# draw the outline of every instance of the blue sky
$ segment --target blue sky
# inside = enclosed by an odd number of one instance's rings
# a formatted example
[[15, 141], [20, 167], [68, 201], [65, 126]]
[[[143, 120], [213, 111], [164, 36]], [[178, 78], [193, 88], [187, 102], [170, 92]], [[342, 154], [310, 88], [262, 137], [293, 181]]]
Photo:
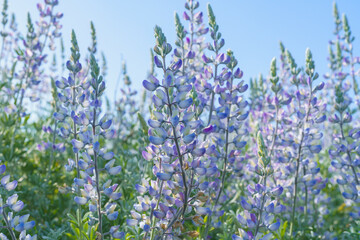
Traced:
[[[327, 64], [328, 42], [332, 37], [334, 26], [332, 11], [333, 2], [326, 0], [304, 0], [300, 1], [282, 0], [253, 0], [249, 1], [235, 0], [216, 0], [204, 1], [200, 0], [200, 8], [204, 13], [204, 18], [207, 23], [206, 5], [209, 1], [213, 8], [222, 34], [225, 39], [225, 49], [232, 49], [239, 61], [239, 66], [244, 70], [244, 79], [248, 81], [250, 77], [256, 76], [260, 73], [268, 74], [270, 62], [273, 57], [279, 55], [279, 40], [292, 52], [299, 66], [304, 63], [305, 48], [310, 47], [313, 53], [317, 69], [322, 76], [327, 70]], [[70, 48], [70, 38], [71, 28], [76, 31], [83, 57], [90, 42], [90, 20], [94, 22], [96, 28], [98, 41], [98, 50], [103, 51], [106, 56], [108, 64], [108, 88], [107, 93], [111, 98], [119, 75], [122, 60], [126, 60], [129, 74], [136, 89], [140, 90], [150, 64], [149, 49], [155, 44], [153, 30], [155, 25], [161, 26], [170, 43], [175, 42], [174, 12], [183, 13], [185, 1], [179, 0], [100, 0], [61, 0], [57, 9], [65, 14], [62, 20], [63, 28], [63, 34], [66, 50]], [[341, 13], [347, 14], [353, 35], [356, 37], [354, 48], [356, 54], [360, 53], [360, 16], [358, 12], [360, 8], [360, 1], [341, 0], [337, 3]], [[29, 10], [35, 20], [37, 13], [36, 6], [37, 0], [9, 0], [10, 11], [16, 14], [20, 29], [24, 29], [26, 24], [26, 14]]]

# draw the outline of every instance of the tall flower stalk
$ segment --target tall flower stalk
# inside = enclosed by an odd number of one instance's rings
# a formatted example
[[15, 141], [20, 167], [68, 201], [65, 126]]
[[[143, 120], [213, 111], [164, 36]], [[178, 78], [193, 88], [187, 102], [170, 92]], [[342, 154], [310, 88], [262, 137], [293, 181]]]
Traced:
[[[241, 129], [243, 122], [247, 117], [249, 113], [246, 109], [248, 104], [240, 94], [244, 93], [247, 90], [248, 86], [243, 80], [238, 83], [235, 82], [236, 79], [241, 79], [244, 73], [237, 67], [238, 62], [234, 56], [232, 51], [228, 51], [227, 56], [229, 59], [227, 66], [219, 77], [215, 90], [216, 93], [219, 94], [219, 107], [216, 108], [216, 116], [214, 116], [214, 120], [215, 125], [218, 130], [212, 130], [215, 143], [221, 146], [219, 161], [223, 159], [222, 164], [222, 168], [219, 180], [219, 186], [215, 192], [215, 197], [211, 203], [212, 205], [212, 213], [218, 213], [220, 206], [218, 205], [225, 188], [226, 177], [231, 168], [229, 165], [229, 158], [232, 164], [234, 161], [233, 156], [235, 151], [240, 151], [245, 147], [246, 143], [243, 139], [243, 133]], [[209, 229], [212, 224], [212, 215], [209, 215], [207, 221], [204, 233], [204, 239], [207, 236]]]
[[[156, 109], [151, 114], [151, 119], [147, 122], [151, 128], [149, 130], [149, 140], [151, 144], [147, 147], [147, 151], [143, 151], [143, 156], [147, 161], [154, 160], [153, 174], [158, 178], [149, 184], [144, 178], [141, 185], [136, 185], [137, 191], [143, 195], [148, 192], [151, 197], [155, 197], [150, 201], [149, 196], [139, 197], [139, 204], [134, 205], [136, 212], [132, 212], [133, 219], [127, 219], [128, 225], [133, 226], [139, 223], [144, 232], [144, 238], [150, 237], [150, 239], [161, 238], [168, 236], [181, 236], [181, 231], [182, 221], [187, 220], [188, 216], [192, 213], [193, 206], [192, 202], [196, 201], [196, 195], [191, 197], [193, 190], [192, 182], [193, 176], [191, 164], [195, 164], [194, 167], [199, 163], [198, 158], [202, 156], [205, 152], [205, 148], [198, 148], [197, 143], [195, 129], [199, 125], [199, 121], [193, 120], [195, 115], [193, 101], [190, 94], [192, 87], [188, 82], [187, 77], [179, 76], [178, 78], [175, 74], [181, 67], [182, 63], [181, 59], [172, 63], [169, 68], [166, 65], [166, 56], [170, 53], [172, 49], [160, 27], [156, 26], [155, 30], [156, 44], [154, 48], [155, 55], [154, 58], [155, 65], [163, 71], [163, 78], [162, 83], [153, 76], [143, 82], [144, 87], [149, 91], [154, 91], [155, 93], [152, 98], [153, 105]], [[138, 212], [145, 212], [150, 210], [150, 215], [143, 219]]]
[[[61, 27], [59, 24], [59, 19], [62, 18], [62, 13], [54, 13], [55, 6], [58, 5], [58, 0], [52, 1], [45, 1], [45, 4], [38, 4], [38, 9], [40, 13], [40, 23], [36, 29], [32, 21], [30, 14], [27, 15], [27, 33], [23, 42], [24, 46], [16, 51], [18, 56], [17, 61], [19, 62], [23, 62], [23, 66], [17, 75], [19, 79], [17, 86], [17, 92], [14, 96], [14, 103], [16, 107], [16, 118], [14, 132], [10, 147], [10, 159], [14, 158], [15, 145], [15, 137], [20, 126], [22, 118], [27, 115], [24, 110], [24, 102], [27, 89], [32, 89], [34, 92], [30, 95], [29, 100], [33, 102], [39, 100], [39, 97], [34, 95], [39, 94], [36, 89], [40, 83], [41, 84], [44, 79], [41, 73], [41, 68], [46, 58], [44, 51], [49, 35], [51, 41], [60, 36], [59, 30]], [[50, 35], [51, 28], [53, 30]], [[50, 47], [53, 51], [55, 49]], [[44, 20], [48, 18], [48, 21]]]
[[[62, 106], [58, 106], [58, 111], [54, 113], [54, 118], [58, 121], [62, 122], [62, 125], [60, 129], [61, 136], [64, 138], [68, 138], [71, 134], [73, 136], [70, 138], [77, 140], [79, 131], [78, 126], [79, 122], [76, 117], [76, 113], [81, 110], [81, 107], [84, 102], [85, 98], [81, 84], [80, 75], [80, 71], [82, 70], [82, 66], [80, 63], [80, 53], [78, 44], [75, 33], [76, 32], [72, 31], [71, 36], [71, 41], [72, 45], [71, 49], [71, 56], [69, 61], [67, 61], [66, 66], [69, 72], [69, 77], [58, 80], [55, 83], [58, 89], [59, 87], [58, 99], [62, 102]], [[76, 175], [77, 179], [80, 179], [79, 152], [75, 151], [74, 152], [75, 161], [72, 159], [68, 159], [68, 165], [65, 166], [67, 171], [71, 171], [73, 169], [74, 163], [76, 164]], [[83, 239], [82, 232], [82, 222], [80, 222], [80, 238]], [[81, 207], [78, 203], [78, 215], [82, 213]], [[80, 190], [77, 186], [75, 190], [80, 195]], [[71, 121], [67, 121], [68, 117], [70, 117]]]
[[[259, 182], [253, 186], [250, 185], [247, 187], [248, 191], [249, 199], [242, 198], [241, 205], [244, 210], [243, 214], [237, 215], [237, 219], [241, 226], [239, 229], [239, 235], [233, 235], [232, 240], [249, 239], [271, 239], [273, 235], [271, 232], [276, 232], [280, 226], [279, 218], [275, 219], [277, 217], [283, 212], [285, 207], [280, 204], [279, 197], [283, 191], [283, 186], [268, 187], [269, 183], [267, 181], [268, 177], [272, 175], [274, 170], [271, 165], [271, 153], [268, 151], [260, 131], [257, 135], [258, 155], [258, 162], [255, 168], [255, 172], [259, 177]], [[247, 232], [245, 231], [246, 227], [251, 230]], [[270, 233], [266, 232], [270, 231]]]
[[[219, 79], [218, 78], [218, 69], [221, 64], [227, 64], [230, 59], [226, 54], [222, 53], [220, 55], [220, 49], [225, 45], [225, 40], [221, 38], [222, 34], [219, 31], [219, 27], [216, 22], [216, 18], [214, 13], [210, 4], [209, 3], [207, 7], [208, 11], [208, 14], [210, 30], [210, 35], [214, 43], [208, 45], [208, 50], [214, 53], [215, 57], [209, 58], [203, 55], [203, 59], [205, 63], [212, 63], [213, 67], [211, 72], [213, 72], [213, 77], [214, 83], [213, 88], [211, 92], [209, 107], [209, 115], [206, 126], [210, 126], [208, 125], [211, 124], [212, 116], [215, 105], [215, 87], [216, 83]], [[206, 135], [204, 135], [204, 140], [206, 139]]]
[[[310, 179], [312, 175], [307, 175], [307, 171], [308, 171], [306, 162], [304, 158], [306, 156], [303, 152], [307, 149], [310, 154], [315, 154], [320, 152], [322, 148], [321, 145], [316, 144], [318, 136], [311, 134], [309, 123], [321, 123], [325, 121], [326, 117], [322, 111], [323, 107], [314, 95], [315, 93], [323, 88], [324, 83], [321, 83], [314, 88], [313, 83], [319, 76], [315, 71], [315, 66], [311, 52], [308, 48], [306, 51], [306, 62], [305, 69], [306, 77], [304, 82], [308, 89], [307, 96], [302, 95], [299, 90], [296, 91], [296, 98], [299, 103], [299, 109], [297, 112], [297, 117], [300, 122], [300, 129], [295, 158], [295, 174], [294, 181], [293, 200], [291, 213], [290, 232], [290, 236], [292, 236], [294, 230], [295, 216], [295, 212], [297, 204], [299, 188], [300, 168], [303, 161], [303, 175], [305, 190], [304, 215], [306, 221], [308, 205], [308, 186], [314, 187], [317, 182]], [[293, 74], [300, 73], [290, 55], [288, 53], [288, 58]], [[306, 102], [306, 108], [302, 109], [300, 102], [303, 98]], [[298, 90], [300, 83], [295, 77], [294, 82]]]
[[350, 86], [346, 87], [339, 83], [335, 89], [335, 114], [330, 117], [329, 121], [338, 126], [334, 135], [334, 141], [333, 145], [329, 150], [329, 155], [332, 160], [331, 165], [339, 172], [339, 176], [336, 177], [336, 181], [340, 186], [344, 198], [351, 202], [352, 208], [349, 215], [355, 219], [360, 219], [359, 208], [357, 204], [359, 201], [359, 195], [357, 189], [360, 184], [360, 180], [358, 168], [359, 168], [359, 161], [356, 157], [355, 150], [359, 144], [359, 133], [358, 128], [354, 128], [345, 132], [347, 125], [350, 125], [353, 120], [353, 117], [349, 109], [351, 103], [351, 99], [347, 94]]

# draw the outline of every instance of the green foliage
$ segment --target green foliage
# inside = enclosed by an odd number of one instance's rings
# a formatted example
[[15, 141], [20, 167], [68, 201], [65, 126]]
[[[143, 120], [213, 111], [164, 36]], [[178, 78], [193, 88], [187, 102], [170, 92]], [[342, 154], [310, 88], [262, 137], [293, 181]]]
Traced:
[[[61, 127], [53, 120], [53, 113], [59, 109], [56, 100], [58, 94], [55, 84], [57, 77], [50, 76], [47, 80], [51, 88], [51, 99], [47, 99], [46, 113], [40, 117], [33, 114], [20, 117], [20, 110], [9, 113], [2, 111], [0, 115], [0, 160], [7, 165], [7, 173], [20, 180], [17, 192], [28, 207], [24, 210], [24, 214], [30, 213], [31, 219], [36, 219], [35, 231], [41, 239], [51, 240], [64, 239], [77, 240], [81, 239], [96, 240], [97, 225], [89, 226], [87, 209], [79, 207], [73, 201], [74, 191], [71, 187], [75, 175], [65, 171], [64, 166], [74, 156], [69, 139], [60, 139], [57, 134], [44, 133], [43, 126], [51, 126], [55, 132]], [[108, 101], [106, 114], [111, 116], [116, 126], [116, 136], [110, 140], [99, 139], [102, 145], [110, 148], [115, 154], [116, 161], [122, 168], [121, 174], [109, 177], [113, 183], [120, 183], [119, 187], [122, 195], [119, 205], [119, 216], [116, 222], [126, 233], [125, 239], [141, 239], [139, 228], [131, 228], [126, 225], [126, 221], [139, 195], [133, 186], [143, 178], [149, 179], [152, 174], [152, 163], [143, 159], [142, 152], [149, 143], [148, 136], [149, 128], [146, 120], [153, 109], [147, 110], [149, 97], [144, 93], [140, 106], [122, 102], [117, 102], [113, 105]], [[322, 239], [326, 232], [332, 232], [341, 239], [360, 239], [360, 222], [347, 217], [353, 209], [345, 204], [338, 186], [328, 182], [323, 191], [329, 198], [327, 209], [330, 210], [324, 217], [322, 226], [306, 226], [300, 214], [295, 221], [298, 232], [294, 239]], [[239, 224], [236, 217], [239, 213], [239, 198], [244, 195], [247, 186], [243, 180], [244, 172], [232, 174], [225, 171], [224, 191], [229, 192], [229, 197], [219, 210], [224, 210], [225, 214], [218, 219], [222, 224], [220, 228], [210, 227], [209, 232], [214, 239], [229, 240], [237, 231]], [[282, 91], [279, 75], [282, 69], [277, 69], [276, 58], [271, 61], [270, 78], [265, 78], [261, 75], [257, 78], [250, 79], [250, 99], [252, 104], [266, 101], [266, 93], [271, 90], [276, 94]], [[314, 80], [318, 77], [311, 51], [307, 49], [305, 70], [299, 67], [290, 53], [280, 41], [281, 60], [295, 77], [291, 80], [298, 87], [300, 83], [298, 76], [304, 72]], [[102, 66], [100, 70], [97, 60], [97, 39], [94, 24], [90, 22], [92, 44], [89, 48], [89, 66], [91, 70], [87, 76], [99, 82], [103, 81], [107, 72], [107, 64], [105, 56], [101, 52]], [[150, 51], [151, 63], [149, 74], [155, 75], [154, 52], [163, 57], [172, 52], [172, 48], [161, 28], [157, 25], [154, 30], [157, 45]], [[253, 141], [257, 140], [259, 163], [263, 168], [268, 168], [268, 172], [261, 172], [261, 176], [271, 176], [272, 172], [270, 159], [264, 139], [260, 133], [253, 132], [249, 134]], [[350, 46], [354, 40], [346, 14], [341, 19], [336, 4], [334, 4], [335, 34], [339, 34], [343, 29], [345, 42]], [[330, 68], [342, 69], [344, 56], [351, 48], [344, 50], [338, 40], [329, 50]], [[0, 93], [13, 85], [21, 86], [25, 78], [18, 82], [13, 82], [18, 62], [14, 61], [7, 71], [1, 72]], [[208, 215], [198, 220], [200, 224], [185, 223], [186, 232], [182, 239], [196, 239], [198, 235], [202, 237], [205, 231], [204, 225], [209, 221]], [[67, 67], [75, 72], [79, 72], [80, 51], [75, 32], [71, 32], [71, 60]], [[212, 6], [208, 4], [207, 8], [210, 27], [213, 33], [213, 39], [221, 45], [221, 35]], [[344, 105], [344, 93], [339, 85], [335, 85], [335, 109], [341, 112], [348, 110], [348, 105]], [[321, 162], [317, 159], [322, 176], [330, 179], [335, 176], [329, 171], [330, 157], [327, 152], [320, 156], [325, 160]], [[186, 35], [186, 30], [180, 19], [179, 15], [175, 13], [175, 25], [179, 48]], [[65, 75], [65, 48], [62, 38], [60, 43], [61, 61], [56, 62], [56, 54], [51, 64], [52, 68], [61, 67], [61, 75]], [[66, 150], [60, 153], [50, 149], [40, 149], [41, 142], [51, 142], [58, 143], [62, 141], [66, 144]], [[273, 233], [277, 239], [290, 239], [288, 235], [290, 222], [282, 221], [279, 230]], [[0, 106], [3, 110], [8, 102], [13, 102], [16, 106], [21, 105], [21, 96], [19, 91], [13, 98], [8, 97], [0, 98]], [[26, 42], [33, 40], [36, 26], [28, 13]], [[124, 62], [121, 71], [123, 78], [123, 87], [131, 87], [131, 81]], [[2, 12], [2, 24], [4, 28], [8, 22], [8, 1], [4, 0]], [[197, 108], [200, 104], [196, 90], [192, 88], [191, 95]], [[26, 51], [19, 47], [13, 50], [16, 57], [24, 57]], [[233, 54], [230, 50], [227, 55], [232, 57], [228, 67], [233, 69], [238, 62], [233, 58]], [[112, 223], [104, 217], [104, 228], [109, 229]], [[243, 152], [252, 151], [247, 144]], [[250, 119], [249, 124], [258, 124], [254, 119]], [[352, 130], [348, 127], [344, 127], [345, 134]], [[4, 39], [8, 35], [1, 30], [1, 35]], [[11, 25], [16, 21], [12, 14]], [[198, 6], [186, 6], [192, 10]], [[31, 72], [24, 77], [31, 78]], [[105, 163], [101, 163], [99, 167], [104, 168]], [[252, 128], [259, 130], [262, 126]]]
[[97, 226], [97, 225], [93, 226], [89, 226], [87, 220], [89, 213], [86, 213], [82, 218], [81, 215], [82, 215], [79, 210], [77, 210], [75, 215], [71, 213], [67, 214], [69, 223], [70, 223], [70, 227], [73, 233], [68, 232], [65, 234], [68, 238], [70, 240], [86, 239], [87, 240], [96, 240], [97, 238], [96, 234]]

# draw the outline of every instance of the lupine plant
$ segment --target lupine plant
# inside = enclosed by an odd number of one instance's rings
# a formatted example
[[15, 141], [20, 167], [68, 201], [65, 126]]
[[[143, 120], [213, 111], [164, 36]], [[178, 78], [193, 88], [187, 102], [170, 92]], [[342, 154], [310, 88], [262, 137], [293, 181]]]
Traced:
[[[112, 121], [107, 119], [105, 115], [98, 121], [101, 110], [101, 96], [105, 89], [105, 83], [100, 73], [100, 69], [93, 54], [90, 58], [91, 76], [89, 83], [91, 88], [89, 98], [89, 108], [84, 110], [79, 117], [81, 120], [80, 126], [79, 140], [75, 139], [72, 140], [74, 153], [82, 152], [83, 159], [79, 160], [78, 165], [81, 170], [81, 178], [74, 178], [75, 185], [85, 188], [81, 190], [81, 196], [76, 196], [74, 199], [76, 203], [83, 205], [88, 203], [91, 214], [89, 216], [89, 225], [97, 224], [98, 231], [97, 232], [98, 238], [103, 239], [106, 234], [111, 234], [113, 237], [120, 238], [123, 233], [118, 231], [118, 226], [114, 226], [107, 233], [103, 229], [104, 214], [108, 219], [112, 221], [116, 219], [118, 215], [116, 208], [116, 201], [121, 197], [121, 193], [117, 192], [118, 183], [111, 185], [111, 179], [107, 180], [104, 184], [100, 185], [100, 172], [104, 171], [111, 175], [119, 174], [121, 170], [121, 166], [114, 166], [115, 161], [113, 152], [105, 152], [106, 150], [100, 147], [100, 137], [104, 137], [108, 136], [108, 129], [110, 128]], [[102, 200], [102, 190], [109, 199], [107, 203], [103, 207]], [[109, 160], [104, 166], [104, 168], [100, 168], [100, 159], [105, 160]]]
[[[258, 163], [255, 168], [255, 172], [260, 178], [259, 182], [253, 186], [249, 185], [248, 187], [249, 195], [249, 200], [242, 198], [241, 205], [245, 213], [237, 215], [237, 219], [242, 226], [239, 230], [240, 236], [234, 234], [232, 237], [234, 240], [243, 239], [272, 239], [272, 232], [276, 231], [280, 226], [279, 220], [274, 218], [284, 210], [284, 206], [279, 203], [279, 199], [276, 198], [281, 195], [283, 191], [283, 186], [276, 186], [270, 189], [267, 185], [268, 178], [274, 173], [271, 162], [272, 151], [268, 152], [263, 138], [260, 131], [257, 135], [258, 153], [259, 158]], [[243, 229], [251, 229], [247, 232]]]
[[[192, 85], [187, 84], [187, 76], [181, 76], [177, 77], [174, 73], [181, 68], [182, 63], [181, 59], [173, 63], [167, 69], [166, 64], [166, 56], [170, 53], [172, 49], [160, 27], [155, 27], [155, 35], [157, 43], [154, 49], [155, 54], [154, 61], [157, 67], [163, 69], [163, 79], [161, 82], [153, 76], [142, 83], [147, 90], [156, 91], [152, 98], [153, 103], [156, 110], [151, 113], [153, 117], [148, 122], [150, 127], [149, 132], [149, 140], [151, 144], [143, 154], [144, 158], [148, 160], [155, 159], [155, 164], [153, 168], [153, 172], [157, 179], [150, 184], [144, 179], [141, 185], [136, 186], [137, 190], [142, 194], [147, 193], [155, 199], [145, 198], [139, 198], [139, 203], [135, 208], [138, 212], [150, 211], [150, 215], [143, 219], [140, 214], [134, 211], [131, 215], [135, 218], [127, 220], [129, 225], [137, 225], [139, 222], [145, 233], [144, 239], [150, 234], [150, 239], [182, 234], [180, 230], [182, 227], [181, 219], [185, 219], [186, 214], [190, 214], [193, 208], [192, 203], [196, 200], [196, 196], [191, 198], [193, 181], [193, 177], [189, 178], [187, 172], [192, 170], [196, 165], [189, 168], [190, 163], [196, 162], [195, 159], [201, 156], [205, 153], [205, 149], [197, 147], [196, 135], [194, 129], [199, 125], [199, 121], [194, 121], [193, 100], [189, 94], [192, 89]], [[188, 232], [189, 235], [195, 235], [198, 233], [192, 232]], [[197, 210], [202, 211], [201, 206]]]
[[[333, 139], [332, 144], [328, 150], [329, 156], [332, 161], [329, 170], [334, 173], [334, 183], [338, 184], [343, 197], [346, 199], [345, 203], [350, 207], [348, 212], [351, 218], [355, 220], [359, 220], [359, 197], [358, 190], [360, 182], [359, 177], [359, 166], [357, 157], [358, 155], [358, 121], [352, 117], [357, 115], [356, 109], [352, 110], [353, 106], [353, 102], [357, 103], [358, 99], [357, 95], [358, 89], [358, 84], [356, 78], [358, 74], [354, 67], [358, 64], [358, 58], [353, 56], [353, 46], [354, 38], [351, 33], [348, 21], [345, 13], [341, 21], [337, 6], [338, 5], [334, 4], [334, 16], [336, 28], [334, 32], [336, 40], [330, 42], [329, 53], [329, 58], [331, 73], [324, 75], [334, 81], [334, 102], [329, 119]], [[334, 44], [336, 47], [336, 53], [333, 53], [332, 48]], [[354, 92], [354, 97], [350, 92], [351, 88]]]
[[3, 110], [0, 114], [0, 240], [69, 239], [83, 240], [128, 239], [161, 240], [194, 239], [202, 240], [219, 239], [248, 240], [274, 239], [358, 239], [360, 230], [359, 115], [359, 59], [354, 51], [356, 43], [347, 15], [341, 15], [335, 2], [333, 15], [335, 23], [334, 38], [329, 42], [328, 73], [317, 73], [311, 51], [306, 48], [304, 64], [300, 64], [281, 41], [279, 57], [271, 60], [269, 75], [260, 74], [258, 78], [250, 78], [237, 60], [247, 57], [228, 49], [213, 9], [208, 3], [206, 20], [199, 1], [185, 0], [184, 13], [174, 15], [175, 43], [171, 44], [160, 26], [154, 26], [155, 44], [151, 51], [151, 68], [142, 84], [144, 93], [141, 100], [124, 60], [113, 99], [108, 94], [105, 82], [114, 81], [107, 74], [107, 61], [99, 46], [95, 24], [90, 22], [90, 45], [83, 54], [74, 30], [71, 34], [70, 52], [65, 51], [67, 43], [63, 41], [60, 20], [64, 15], [56, 11], [59, 0], [46, 0], [36, 5], [40, 17], [27, 15], [25, 33], [18, 29], [15, 15], [9, 13], [9, 2], [4, 0], [1, 12], [0, 36], [1, 41], [0, 60], [0, 105]]
[[[31, 236], [30, 234], [26, 234], [26, 231], [33, 228], [35, 225], [35, 221], [28, 221], [30, 216], [31, 215], [27, 214], [20, 216], [15, 214], [19, 212], [23, 209], [25, 205], [23, 201], [17, 199], [20, 197], [14, 191], [18, 184], [17, 180], [10, 181], [11, 175], [6, 175], [1, 178], [0, 195], [0, 211], [2, 223], [1, 229], [7, 230], [12, 240], [16, 240], [17, 238], [17, 233], [20, 233], [18, 239], [23, 240], [37, 240], [37, 235]], [[2, 164], [0, 167], [0, 175], [4, 175], [6, 169], [6, 165]], [[7, 236], [3, 233], [0, 233], [0, 239], [4, 240], [8, 240]], [[13, 195], [7, 197], [6, 202], [4, 197], [11, 194]]]
[[[101, 240], [108, 234], [110, 234], [114, 237], [123, 235], [117, 230], [118, 226], [113, 227], [107, 232], [103, 231], [104, 214], [110, 220], [116, 220], [118, 213], [115, 201], [121, 197], [121, 193], [116, 191], [118, 184], [111, 185], [112, 180], [110, 179], [101, 184], [100, 172], [104, 171], [111, 175], [117, 175], [121, 170], [121, 166], [114, 166], [115, 161], [113, 152], [106, 152], [104, 148], [100, 148], [101, 137], [105, 138], [110, 138], [114, 135], [114, 131], [110, 129], [112, 120], [105, 115], [100, 118], [102, 101], [101, 97], [105, 89], [105, 83], [100, 73], [100, 69], [93, 54], [90, 55], [90, 66], [91, 72], [89, 80], [80, 73], [82, 67], [79, 61], [80, 57], [79, 49], [74, 31], [73, 30], [72, 35], [71, 61], [68, 61], [66, 65], [70, 73], [68, 78], [56, 82], [56, 85], [63, 90], [63, 94], [59, 93], [58, 97], [64, 106], [60, 107], [60, 111], [55, 113], [54, 116], [57, 120], [62, 121], [64, 126], [61, 128], [61, 132], [64, 137], [72, 135], [71, 142], [75, 156], [75, 161], [71, 159], [66, 167], [69, 172], [76, 166], [76, 177], [74, 180], [74, 189], [77, 193], [73, 200], [80, 206], [77, 212], [78, 218], [81, 218], [79, 222], [79, 233], [78, 237], [82, 239], [83, 237], [81, 205], [89, 204], [88, 225], [92, 226], [96, 224], [98, 230], [96, 234]], [[102, 200], [102, 192], [110, 199], [103, 207]], [[67, 117], [71, 118], [71, 125], [65, 121]], [[109, 161], [102, 167], [101, 160]], [[92, 227], [90, 231], [90, 234], [94, 233]], [[92, 24], [92, 32], [95, 32]], [[66, 108], [70, 108], [70, 114]]]

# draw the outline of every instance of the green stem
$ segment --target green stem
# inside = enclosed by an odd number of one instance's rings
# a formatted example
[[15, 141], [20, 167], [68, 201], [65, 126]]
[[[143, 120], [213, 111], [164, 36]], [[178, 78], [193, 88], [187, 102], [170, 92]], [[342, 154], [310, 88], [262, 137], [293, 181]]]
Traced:
[[[75, 153], [76, 168], [77, 172], [77, 178], [80, 179], [80, 175], [79, 158], [79, 152]], [[72, 105], [74, 109], [76, 105], [76, 100], [75, 102], [76, 96], [76, 92], [75, 87], [72, 87]], [[73, 119], [73, 136], [76, 141], [77, 139], [77, 125], [75, 121]], [[80, 220], [79, 225], [80, 236], [81, 240], [83, 239], [83, 235], [82, 231], [83, 229], [82, 224], [82, 220]], [[81, 217], [82, 215], [82, 211], [81, 206], [80, 204], [76, 204], [78, 205], [78, 210]], [[76, 189], [77, 195], [80, 196], [81, 194], [79, 186], [77, 186]], [[73, 73], [73, 78], [76, 83], [76, 75], [77, 74]]]
[[[150, 236], [150, 240], [153, 240], [154, 236], [155, 224], [155, 219], [153, 215], [154, 211], [153, 209], [151, 212], [150, 219], [152, 220], [152, 224], [151, 228], [152, 228]], [[155, 210], [157, 210], [161, 199], [163, 187], [163, 182], [165, 181], [161, 181], [159, 194], [159, 198], [156, 205]], [[147, 233], [146, 234], [144, 238], [145, 239], [146, 239]]]
[[51, 150], [50, 160], [47, 173], [46, 176], [46, 180], [49, 181], [49, 176], [51, 172], [52, 167], [54, 159], [54, 151], [55, 153], [54, 147], [56, 139], [57, 123], [59, 123], [55, 120], [53, 133], [53, 137], [52, 141]]
[[[228, 116], [227, 117], [227, 121], [225, 137], [225, 152], [224, 163], [223, 168], [221, 174], [221, 181], [220, 188], [213, 206], [212, 212], [213, 212], [218, 203], [219, 200], [222, 192], [223, 192], [225, 180], [227, 163], [228, 157], [228, 148], [230, 143], [229, 142], [229, 125], [231, 116], [231, 112], [232, 102], [230, 102], [229, 105], [230, 112]], [[211, 215], [209, 215], [207, 221], [205, 230], [204, 235], [205, 240], [206, 238], [210, 227], [211, 221]], [[231, 78], [230, 87], [230, 95], [232, 95], [233, 91], [233, 77]]]
[[[183, 156], [181, 153], [181, 151], [180, 146], [178, 142], [178, 138], [176, 132], [176, 128], [172, 125], [171, 124], [174, 137], [174, 140], [178, 154], [179, 162], [180, 162], [181, 172], [183, 182], [184, 186], [184, 202], [182, 216], [184, 217], [186, 210], [188, 202], [188, 189], [187, 184], [186, 175], [184, 167]], [[169, 90], [168, 88], [165, 88], [167, 97], [170, 116], [171, 118], [172, 116], [172, 110], [170, 101]], [[164, 73], [164, 76], [166, 73], [166, 68], [165, 57], [162, 57], [164, 65], [163, 69]]]
[[310, 83], [310, 95], [308, 100], [307, 109], [305, 120], [303, 123], [301, 134], [298, 151], [296, 161], [296, 172], [295, 177], [294, 192], [294, 196], [292, 210], [291, 218], [290, 231], [290, 237], [292, 237], [293, 232], [294, 228], [295, 212], [296, 207], [298, 182], [299, 172], [300, 163], [302, 148], [302, 144], [304, 140], [305, 134], [305, 125], [308, 121], [309, 116], [311, 107], [312, 93], [312, 86]]
[[[350, 151], [349, 152], [348, 147], [346, 151], [347, 154], [349, 165], [353, 173], [356, 184], [357, 185], [359, 185], [359, 179], [358, 179], [356, 171], [353, 165], [352, 164], [352, 159]], [[341, 112], [340, 116], [341, 120], [340, 118], [340, 127], [342, 139], [344, 141], [346, 141], [345, 134], [344, 136], [343, 123], [343, 116]]]
[[12, 240], [16, 240], [16, 237], [14, 232], [8, 220], [7, 219], [6, 212], [5, 214], [5, 209], [2, 210], [4, 220], [8, 230], [11, 236]]
[[[307, 219], [308, 207], [308, 188], [306, 184], [305, 185], [305, 198], [304, 213], [305, 224], [307, 223]], [[305, 177], [306, 174], [306, 166], [303, 166], [303, 173]]]
[[[257, 221], [256, 228], [254, 236], [257, 236], [259, 229], [261, 221], [263, 210], [264, 210], [265, 200], [266, 193], [265, 192], [261, 193], [263, 194], [261, 202], [260, 212], [259, 213]], [[265, 173], [264, 180], [264, 186], [266, 189], [267, 173]]]
[[[100, 234], [100, 239], [102, 240], [103, 238], [102, 221], [101, 202], [101, 193], [99, 185], [99, 171], [97, 153], [98, 152], [94, 151], [95, 172], [96, 184], [97, 198], [97, 202], [98, 208], [97, 206], [98, 214], [99, 226], [98, 226]], [[93, 113], [92, 130], [94, 139], [95, 138], [96, 132], [96, 113], [97, 115], [96, 107], [94, 107]], [[97, 99], [98, 98], [97, 93], [97, 89], [95, 89], [95, 99]]]

